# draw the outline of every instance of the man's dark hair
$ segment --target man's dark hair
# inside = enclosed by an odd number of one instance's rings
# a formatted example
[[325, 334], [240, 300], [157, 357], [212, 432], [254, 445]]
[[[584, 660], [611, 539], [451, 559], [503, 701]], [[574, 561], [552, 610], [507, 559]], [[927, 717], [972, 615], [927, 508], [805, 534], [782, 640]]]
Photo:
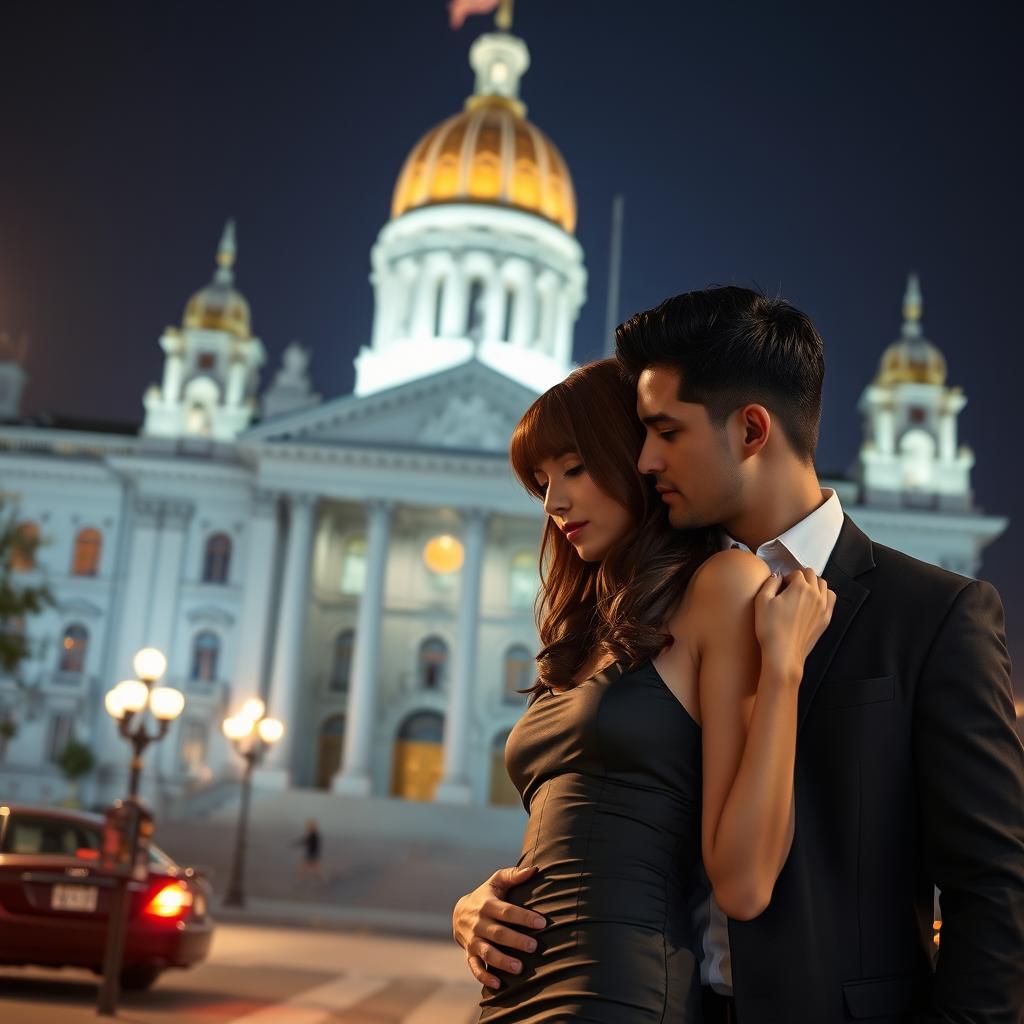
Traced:
[[809, 317], [781, 298], [770, 298], [751, 289], [729, 286], [685, 293], [668, 299], [655, 308], [636, 314], [616, 329], [616, 356], [626, 375], [635, 382], [644, 368], [663, 365], [680, 373], [679, 401], [704, 404], [713, 423], [721, 425], [736, 408], [751, 402], [763, 405], [778, 421], [793, 450], [804, 460], [812, 463], [818, 438], [824, 365], [822, 340]]

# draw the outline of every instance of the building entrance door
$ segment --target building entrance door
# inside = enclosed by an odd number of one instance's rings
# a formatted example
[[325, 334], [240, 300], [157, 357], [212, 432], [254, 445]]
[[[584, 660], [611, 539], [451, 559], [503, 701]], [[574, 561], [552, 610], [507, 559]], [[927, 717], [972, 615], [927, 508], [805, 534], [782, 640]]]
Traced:
[[431, 711], [413, 713], [400, 726], [395, 744], [392, 789], [392, 795], [409, 800], [432, 801], [442, 773], [443, 747], [442, 743], [444, 720], [441, 714]]

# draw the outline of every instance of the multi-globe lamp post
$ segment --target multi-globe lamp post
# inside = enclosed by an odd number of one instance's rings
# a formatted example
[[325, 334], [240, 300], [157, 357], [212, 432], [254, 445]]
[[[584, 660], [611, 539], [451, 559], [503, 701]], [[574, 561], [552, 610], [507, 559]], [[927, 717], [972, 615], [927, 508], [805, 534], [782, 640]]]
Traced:
[[228, 889], [224, 899], [224, 906], [244, 907], [246, 898], [245, 887], [245, 863], [252, 774], [265, 755], [283, 736], [285, 726], [279, 720], [265, 716], [265, 704], [260, 698], [251, 698], [244, 703], [241, 711], [225, 720], [222, 727], [225, 736], [245, 762], [241, 783], [241, 794], [234, 852]]
[[[185, 704], [185, 697], [179, 690], [165, 686], [155, 686], [166, 670], [167, 661], [163, 653], [154, 647], [140, 649], [132, 662], [137, 678], [124, 680], [106, 693], [104, 703], [107, 711], [119, 724], [119, 733], [132, 744], [133, 753], [129, 785], [129, 800], [137, 797], [143, 762], [143, 755], [149, 745], [162, 739], [166, 734], [172, 722], [180, 716]], [[143, 713], [148, 709], [157, 722], [157, 731], [151, 735], [147, 729]]]
[[[127, 850], [127, 861], [118, 853], [116, 858], [120, 868], [115, 874], [109, 916], [101, 986], [99, 991], [98, 1014], [105, 1016], [116, 1015], [129, 906], [129, 882], [138, 870], [141, 823], [144, 815], [151, 822], [150, 812], [143, 812], [138, 796], [145, 750], [165, 736], [172, 722], [180, 716], [185, 704], [184, 694], [172, 687], [156, 685], [166, 671], [167, 659], [159, 649], [148, 647], [138, 651], [132, 662], [137, 678], [122, 680], [105, 695], [104, 708], [118, 723], [118, 733], [132, 745], [128, 798], [114, 805], [108, 815], [131, 823], [124, 827], [122, 852]], [[147, 728], [146, 710], [157, 723], [154, 733]], [[106, 851], [107, 837], [106, 832], [104, 837], [105, 855], [113, 851]]]

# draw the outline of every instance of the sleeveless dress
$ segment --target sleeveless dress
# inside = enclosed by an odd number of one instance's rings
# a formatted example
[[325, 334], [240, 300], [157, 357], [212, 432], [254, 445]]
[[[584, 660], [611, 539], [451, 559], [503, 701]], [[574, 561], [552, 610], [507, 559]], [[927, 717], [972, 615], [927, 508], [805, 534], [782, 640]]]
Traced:
[[584, 1021], [605, 1024], [695, 1024], [701, 1020], [698, 948], [688, 904], [700, 855], [701, 730], [648, 661], [625, 673], [616, 664], [564, 692], [545, 691], [534, 699], [511, 732], [506, 747], [506, 766], [529, 814], [519, 865], [539, 867], [532, 879], [510, 890], [506, 899], [545, 916], [547, 927], [529, 933], [539, 941], [536, 952], [509, 951], [524, 964], [519, 976], [489, 969], [502, 981], [499, 990], [483, 989], [479, 1021], [494, 1024]]

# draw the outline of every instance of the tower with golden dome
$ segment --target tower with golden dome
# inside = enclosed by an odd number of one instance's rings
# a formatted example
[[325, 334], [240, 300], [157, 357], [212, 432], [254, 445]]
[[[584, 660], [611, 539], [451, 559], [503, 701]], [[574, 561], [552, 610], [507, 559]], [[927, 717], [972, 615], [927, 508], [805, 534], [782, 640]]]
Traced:
[[922, 326], [923, 298], [917, 274], [911, 273], [908, 280], [903, 302], [903, 326], [899, 337], [885, 349], [876, 377], [863, 393], [859, 407], [865, 421], [865, 437], [859, 457], [859, 475], [865, 505], [879, 507], [907, 506], [961, 512], [973, 509], [970, 473], [975, 461], [972, 450], [958, 443], [957, 418], [968, 401], [959, 387], [947, 386], [947, 366], [943, 353], [924, 336]]
[[212, 281], [188, 299], [181, 327], [167, 327], [159, 343], [165, 355], [162, 383], [151, 385], [144, 395], [145, 419], [142, 432], [145, 436], [167, 438], [199, 437], [219, 441], [234, 441], [251, 423], [257, 410], [258, 371], [266, 359], [262, 342], [252, 334], [250, 306], [234, 285], [234, 265], [237, 253], [234, 221], [227, 221], [217, 250], [217, 268]]
[[476, 85], [463, 110], [433, 127], [415, 144], [397, 178], [390, 218], [381, 231], [371, 254], [375, 307], [372, 341], [357, 356], [355, 394], [368, 395], [475, 360], [538, 393], [555, 384], [572, 368], [573, 327], [585, 298], [586, 278], [582, 249], [574, 236], [577, 202], [567, 165], [555, 145], [528, 117], [518, 89], [531, 60], [525, 42], [505, 30], [479, 36], [469, 52]]

